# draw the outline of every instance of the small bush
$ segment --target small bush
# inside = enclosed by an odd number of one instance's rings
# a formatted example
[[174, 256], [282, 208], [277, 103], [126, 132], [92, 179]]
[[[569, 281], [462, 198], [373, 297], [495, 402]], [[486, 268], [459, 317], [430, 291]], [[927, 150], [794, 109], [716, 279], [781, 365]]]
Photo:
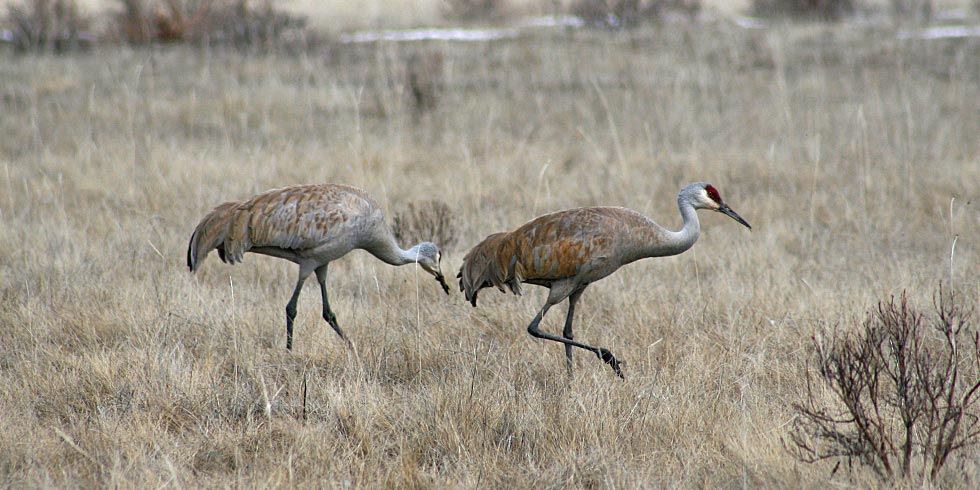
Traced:
[[405, 89], [410, 96], [415, 115], [419, 115], [435, 108], [444, 83], [444, 57], [442, 51], [427, 51], [423, 52], [416, 52], [409, 56], [405, 63]]
[[892, 0], [891, 2], [894, 18], [899, 21], [908, 20], [920, 22], [927, 22], [932, 19], [933, 13], [933, 0]]
[[76, 0], [33, 0], [22, 3], [12, 3], [7, 6], [5, 20], [11, 27], [11, 40], [15, 48], [22, 52], [35, 51], [52, 52], [63, 52], [91, 46], [93, 36], [85, 30], [89, 27], [90, 20], [80, 12]]
[[274, 8], [271, 0], [255, 2], [247, 0], [120, 0], [121, 9], [116, 16], [116, 35], [121, 39], [133, 44], [187, 42], [231, 45], [237, 47], [271, 47], [292, 37], [303, 37], [305, 29], [305, 19], [287, 14]]
[[753, 14], [762, 17], [783, 17], [816, 18], [824, 20], [837, 20], [855, 13], [856, 5], [854, 0], [753, 0], [752, 7]]
[[393, 220], [393, 232], [402, 247], [423, 241], [432, 241], [444, 250], [452, 249], [458, 241], [456, 215], [445, 202], [438, 200], [409, 203], [406, 209], [396, 213]]
[[587, 25], [619, 28], [635, 27], [645, 22], [660, 20], [668, 12], [674, 12], [693, 15], [700, 11], [701, 5], [700, 0], [576, 0], [572, 5], [571, 10], [572, 14], [582, 18]]
[[[790, 436], [790, 449], [801, 461], [812, 462], [830, 458], [847, 458], [869, 466], [882, 478], [911, 478], [915, 473], [933, 479], [954, 452], [977, 443], [980, 432], [980, 408], [977, 401], [980, 387], [980, 337], [970, 311], [960, 306], [954, 294], [944, 292], [941, 287], [934, 299], [935, 314], [927, 318], [911, 306], [904, 292], [897, 302], [893, 296], [888, 303], [879, 303], [857, 333], [836, 333], [829, 343], [813, 339], [816, 380], [807, 364], [805, 399], [793, 407], [797, 415]], [[831, 401], [820, 395], [829, 393]]]
[[454, 20], [471, 21], [491, 19], [499, 17], [502, 11], [501, 6], [502, 0], [444, 0], [442, 8], [443, 16]]

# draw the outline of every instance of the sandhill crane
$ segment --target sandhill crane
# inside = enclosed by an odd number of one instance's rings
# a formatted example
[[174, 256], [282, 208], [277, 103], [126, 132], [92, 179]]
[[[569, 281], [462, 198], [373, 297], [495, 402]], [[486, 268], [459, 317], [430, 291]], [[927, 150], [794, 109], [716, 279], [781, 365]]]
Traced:
[[[708, 209], [723, 213], [750, 229], [750, 225], [727, 205], [713, 186], [700, 182], [687, 185], [680, 192], [677, 200], [684, 227], [676, 232], [665, 229], [638, 212], [620, 207], [588, 207], [566, 210], [540, 216], [513, 231], [490, 235], [466, 254], [458, 275], [460, 289], [475, 308], [479, 289], [494, 286], [503, 292], [506, 285], [514, 294], [521, 295], [521, 282], [549, 288], [548, 299], [526, 329], [532, 336], [565, 344], [567, 374], [572, 375], [572, 346], [593, 352], [622, 378], [620, 363], [608, 349], [574, 341], [572, 326], [576, 303], [588, 285], [609, 275], [622, 266], [643, 258], [677, 255], [689, 249], [699, 237], [700, 225], [696, 209]], [[538, 326], [549, 309], [567, 298], [569, 303], [562, 338], [540, 331]]]
[[344, 341], [350, 345], [329, 305], [326, 286], [328, 264], [355, 249], [364, 249], [388, 264], [401, 265], [416, 263], [438, 280], [448, 295], [449, 289], [440, 270], [441, 250], [431, 242], [420, 243], [405, 251], [398, 245], [386, 223], [380, 206], [363, 190], [343, 185], [321, 184], [317, 185], [299, 185], [270, 190], [246, 200], [227, 202], [218, 206], [201, 220], [190, 238], [187, 255], [187, 265], [192, 273], [198, 269], [210, 251], [216, 249], [221, 260], [230, 264], [241, 262], [245, 253], [250, 252], [286, 259], [299, 265], [298, 281], [286, 308], [286, 348], [292, 349], [293, 325], [298, 297], [305, 281], [314, 271], [320, 286], [323, 318]]

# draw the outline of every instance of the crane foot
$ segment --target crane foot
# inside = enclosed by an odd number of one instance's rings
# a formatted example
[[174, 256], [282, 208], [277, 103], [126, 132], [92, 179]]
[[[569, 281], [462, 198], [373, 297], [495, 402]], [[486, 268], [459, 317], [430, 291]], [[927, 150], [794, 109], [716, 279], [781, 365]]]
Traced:
[[621, 370], [621, 363], [608, 349], [600, 347], [596, 355], [604, 362], [610, 365], [618, 377], [625, 380], [625, 378]]

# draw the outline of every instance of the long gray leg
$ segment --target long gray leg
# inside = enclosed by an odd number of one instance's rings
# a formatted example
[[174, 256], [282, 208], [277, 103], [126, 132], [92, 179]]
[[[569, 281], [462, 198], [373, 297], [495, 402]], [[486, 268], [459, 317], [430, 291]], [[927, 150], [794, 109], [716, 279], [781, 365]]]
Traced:
[[594, 353], [603, 361], [611, 366], [614, 371], [620, 378], [624, 378], [620, 367], [620, 363], [608, 349], [590, 345], [546, 333], [539, 330], [538, 326], [546, 312], [550, 309], [552, 303], [546, 303], [529, 325], [527, 329], [529, 334], [535, 337], [563, 343], [567, 346], [574, 346]]
[[[569, 340], [573, 340], [573, 321], [575, 306], [584, 289], [579, 289], [569, 296], [568, 300], [569, 302], [568, 310], [566, 320], [563, 331], [563, 337]], [[566, 365], [569, 378], [571, 378], [573, 374], [573, 346], [569, 344], [565, 344], [566, 360]]]
[[304, 283], [307, 278], [311, 274], [312, 270], [301, 265], [300, 268], [298, 280], [292, 295], [286, 307], [287, 327], [286, 326], [287, 336], [286, 346], [288, 350], [292, 350], [293, 328], [293, 324], [297, 311], [297, 302]]
[[327, 272], [327, 264], [316, 269], [316, 276], [320, 287], [322, 303], [322, 316], [338, 335], [346, 342], [349, 347], [353, 347], [350, 341], [345, 335], [337, 322], [336, 317], [329, 305], [326, 286]]

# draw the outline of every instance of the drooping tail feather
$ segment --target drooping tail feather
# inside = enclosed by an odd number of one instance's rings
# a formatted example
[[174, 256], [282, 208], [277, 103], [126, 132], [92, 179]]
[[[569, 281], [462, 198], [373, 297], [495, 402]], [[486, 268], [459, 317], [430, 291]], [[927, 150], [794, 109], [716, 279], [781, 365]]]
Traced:
[[196, 227], [190, 239], [187, 254], [187, 265], [191, 272], [195, 272], [211, 250], [218, 249], [219, 257], [223, 262], [234, 264], [241, 261], [243, 255], [250, 247], [248, 236], [248, 211], [239, 209], [240, 202], [235, 201], [224, 203], [218, 206], [204, 217]]
[[521, 295], [521, 280], [515, 270], [517, 259], [510, 233], [504, 232], [490, 235], [467, 253], [457, 276], [459, 280], [460, 291], [464, 292], [466, 298], [475, 308], [479, 290], [486, 287], [495, 287], [504, 292], [505, 284], [514, 294]]

